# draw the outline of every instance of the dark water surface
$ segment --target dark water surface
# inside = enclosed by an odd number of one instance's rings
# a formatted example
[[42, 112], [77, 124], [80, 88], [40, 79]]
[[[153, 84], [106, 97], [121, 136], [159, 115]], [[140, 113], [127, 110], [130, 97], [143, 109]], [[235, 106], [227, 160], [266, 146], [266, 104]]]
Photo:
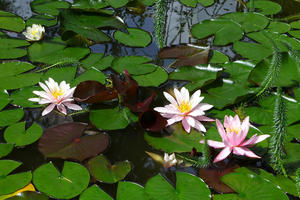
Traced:
[[[142, 129], [136, 124], [122, 130], [108, 132], [111, 138], [111, 145], [105, 153], [108, 159], [113, 163], [125, 160], [129, 160], [132, 165], [132, 170], [125, 180], [136, 182], [144, 185], [149, 178], [160, 172], [166, 173], [168, 177], [172, 177], [172, 173], [166, 171], [161, 166], [156, 164], [144, 151], [158, 152], [153, 149], [145, 142]], [[192, 43], [196, 41], [190, 37], [190, 30], [193, 25], [207, 19], [215, 18], [220, 15], [242, 9], [238, 7], [237, 1], [233, 0], [217, 0], [217, 3], [207, 9], [199, 5], [197, 8], [189, 8], [184, 6], [176, 1], [170, 1], [167, 16], [167, 26], [165, 40], [169, 46], [184, 43]], [[166, 67], [170, 61], [163, 61], [158, 59], [157, 55], [159, 50], [153, 38], [153, 43], [145, 48], [131, 48], [123, 46], [116, 42], [105, 44], [98, 44], [91, 46], [92, 52], [103, 53], [107, 55], [112, 55], [116, 57], [130, 55], [134, 55], [147, 56], [152, 58], [156, 64]], [[5, 158], [21, 161], [23, 164], [19, 170], [34, 170], [41, 165], [51, 160], [61, 166], [62, 161], [58, 159], [45, 159], [41, 153], [37, 150], [37, 143], [23, 148], [15, 149]], [[128, 27], [136, 27], [150, 32], [154, 39], [155, 11], [155, 7], [147, 7], [145, 12], [141, 15], [130, 14], [126, 9], [119, 9], [116, 14], [124, 20]], [[24, 121], [30, 122], [37, 121], [42, 127], [47, 128], [62, 122], [73, 121], [88, 122], [88, 114], [74, 117], [64, 117], [54, 113], [46, 117], [40, 118], [40, 109], [25, 110]], [[30, 0], [1, 0], [0, 8], [16, 14], [27, 20], [32, 14], [30, 6]], [[283, 12], [278, 15], [278, 17], [286, 17], [291, 15], [300, 14], [300, 3], [292, 0], [273, 0], [283, 5]], [[116, 184], [102, 184], [98, 184], [108, 193], [115, 196]], [[230, 47], [218, 47], [217, 49], [225, 53], [232, 59], [236, 57]], [[47, 37], [55, 34], [58, 26], [48, 29]], [[197, 175], [197, 170], [193, 168], [185, 168], [184, 170]], [[207, 45], [211, 44], [211, 40], [207, 40]], [[171, 87], [170, 83], [163, 86]], [[3, 140], [2, 135], [0, 133], [0, 140]]]

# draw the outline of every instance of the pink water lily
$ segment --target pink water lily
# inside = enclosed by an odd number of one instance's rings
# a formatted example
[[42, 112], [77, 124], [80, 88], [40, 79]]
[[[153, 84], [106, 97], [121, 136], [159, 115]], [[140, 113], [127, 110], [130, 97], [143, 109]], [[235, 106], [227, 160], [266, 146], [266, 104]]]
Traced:
[[68, 84], [64, 81], [63, 81], [59, 84], [56, 82], [51, 78], [49, 78], [49, 80], [44, 82], [47, 84], [44, 84], [40, 82], [39, 83], [40, 87], [45, 91], [34, 91], [32, 92], [40, 97], [27, 99], [30, 101], [37, 102], [40, 104], [51, 104], [46, 107], [42, 113], [42, 117], [43, 116], [51, 112], [55, 107], [56, 106], [58, 110], [62, 113], [66, 115], [67, 114], [66, 107], [73, 110], [82, 110], [82, 108], [78, 105], [72, 103], [73, 101], [73, 94], [76, 87], [70, 88], [70, 84]]
[[180, 91], [175, 87], [174, 92], [176, 99], [173, 96], [166, 92], [163, 93], [166, 99], [171, 103], [163, 107], [158, 107], [154, 108], [155, 111], [160, 112], [163, 117], [168, 118], [167, 122], [167, 126], [175, 123], [181, 121], [185, 131], [189, 133], [191, 131], [191, 127], [193, 127], [199, 131], [206, 132], [206, 129], [200, 121], [215, 121], [203, 115], [206, 113], [204, 111], [211, 109], [213, 106], [209, 104], [205, 103], [200, 103], [204, 97], [200, 97], [202, 91], [198, 90], [190, 97], [189, 92], [185, 87], [182, 87]]
[[[214, 148], [224, 148], [217, 156], [213, 162], [218, 162], [224, 159], [229, 156], [232, 151], [235, 155], [245, 156], [253, 158], [260, 158], [248, 148], [254, 146], [254, 144], [258, 143], [271, 136], [266, 134], [264, 135], [257, 136], [257, 134], [254, 135], [249, 139], [245, 141], [247, 135], [249, 130], [250, 125], [249, 121], [249, 117], [246, 117], [242, 123], [241, 123], [240, 119], [237, 114], [234, 118], [231, 116], [225, 116], [224, 121], [224, 128], [219, 120], [216, 120], [217, 129], [222, 139], [222, 142], [215, 141], [209, 140], [207, 142], [208, 145]], [[202, 139], [200, 142], [201, 143], [205, 142]]]

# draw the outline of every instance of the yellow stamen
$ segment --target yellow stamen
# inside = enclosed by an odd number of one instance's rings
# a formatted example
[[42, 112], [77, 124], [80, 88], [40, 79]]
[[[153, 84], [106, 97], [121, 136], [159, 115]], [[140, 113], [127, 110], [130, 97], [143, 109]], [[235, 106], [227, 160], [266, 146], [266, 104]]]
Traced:
[[180, 105], [179, 104], [178, 108], [181, 113], [185, 113], [190, 111], [192, 107], [191, 103], [189, 102], [182, 101]]
[[231, 127], [226, 129], [227, 133], [229, 133], [233, 132], [237, 134], [241, 131], [241, 128], [237, 127]]
[[33, 30], [32, 33], [33, 36], [36, 36], [36, 34], [38, 31], [37, 30]]
[[52, 91], [53, 98], [54, 97], [55, 99], [59, 99], [57, 98], [65, 93], [60, 89], [59, 90], [55, 89]]

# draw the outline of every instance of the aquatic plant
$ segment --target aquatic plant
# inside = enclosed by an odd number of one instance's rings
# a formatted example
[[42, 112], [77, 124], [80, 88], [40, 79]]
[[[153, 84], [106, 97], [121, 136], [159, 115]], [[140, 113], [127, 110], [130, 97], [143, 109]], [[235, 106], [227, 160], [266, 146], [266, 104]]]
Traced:
[[26, 29], [27, 30], [23, 32], [23, 34], [29, 42], [30, 41], [38, 41], [42, 39], [44, 35], [45, 32], [45, 28], [42, 26], [38, 24], [34, 24], [30, 27], [29, 25]]

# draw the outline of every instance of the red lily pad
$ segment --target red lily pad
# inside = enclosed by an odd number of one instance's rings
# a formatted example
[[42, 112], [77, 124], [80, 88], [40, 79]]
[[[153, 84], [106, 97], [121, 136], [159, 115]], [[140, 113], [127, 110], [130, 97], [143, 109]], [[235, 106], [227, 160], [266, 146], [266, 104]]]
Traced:
[[173, 64], [172, 62], [171, 67], [177, 68], [183, 66], [193, 66], [203, 64], [207, 64], [208, 62], [208, 58], [210, 50], [209, 48], [205, 47], [200, 47], [193, 45], [183, 45], [179, 46], [176, 46], [163, 48], [159, 53], [159, 58], [165, 59], [169, 59], [172, 58], [177, 59]]
[[148, 111], [141, 113], [139, 117], [139, 122], [140, 124], [146, 131], [157, 132], [161, 131], [167, 124], [167, 122], [165, 118], [163, 117], [157, 112], [153, 110], [148, 110]]
[[104, 85], [99, 82], [95, 81], [83, 81], [77, 86], [73, 95], [74, 99], [79, 102], [90, 103], [99, 103], [117, 98], [118, 93], [117, 92], [117, 91], [111, 88], [108, 88]]
[[229, 165], [224, 168], [203, 168], [199, 169], [199, 174], [200, 178], [204, 180], [207, 185], [208, 185], [217, 191], [223, 193], [232, 193], [235, 191], [221, 181], [221, 178], [225, 175], [229, 173], [234, 172], [235, 169], [239, 168], [239, 165], [235, 164], [236, 165]]
[[125, 100], [127, 99], [124, 99], [124, 103], [126, 107], [127, 106], [132, 112], [136, 112], [141, 113], [147, 111], [152, 102], [155, 97], [155, 93], [156, 92], [152, 91], [152, 95], [142, 102], [135, 102], [132, 104], [131, 104], [126, 101]]
[[66, 123], [64, 124], [60, 124], [54, 127], [47, 129], [44, 133], [39, 142], [39, 149], [45, 157], [59, 158], [66, 159], [72, 159], [82, 161], [88, 158], [93, 157], [104, 151], [108, 147], [109, 143], [109, 138], [108, 134], [100, 133], [92, 135], [84, 135], [84, 131], [87, 129], [88, 125], [83, 123]]

